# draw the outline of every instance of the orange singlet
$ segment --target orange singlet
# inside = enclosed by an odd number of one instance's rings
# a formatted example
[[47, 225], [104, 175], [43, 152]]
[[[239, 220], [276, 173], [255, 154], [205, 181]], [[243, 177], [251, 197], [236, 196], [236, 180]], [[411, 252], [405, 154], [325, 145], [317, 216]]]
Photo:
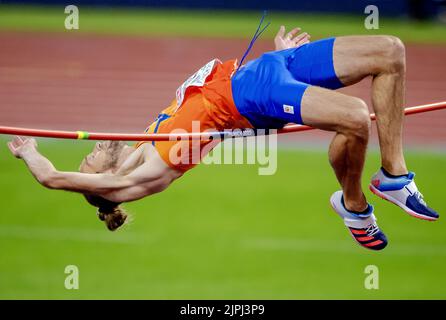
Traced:
[[[237, 60], [231, 60], [223, 63], [215, 59], [207, 64], [185, 82], [177, 91], [177, 97], [171, 104], [159, 114], [157, 119], [144, 131], [148, 133], [171, 133], [175, 130], [177, 132], [202, 132], [206, 130], [221, 131], [226, 129], [253, 128], [247, 119], [240, 115], [233, 101], [231, 86], [231, 77], [237, 68]], [[152, 142], [162, 159], [172, 168], [185, 172], [198, 164], [204, 155], [202, 151], [208, 152], [219, 143], [211, 140], [203, 141], [199, 140], [193, 141], [178, 141], [174, 140]], [[146, 142], [138, 142], [137, 147]]]

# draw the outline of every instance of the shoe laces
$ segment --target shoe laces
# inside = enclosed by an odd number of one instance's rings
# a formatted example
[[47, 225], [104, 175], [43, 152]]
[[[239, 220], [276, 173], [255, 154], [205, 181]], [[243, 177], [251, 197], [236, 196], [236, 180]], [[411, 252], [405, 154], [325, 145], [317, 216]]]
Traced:
[[427, 206], [426, 201], [425, 203], [424, 197], [422, 193], [418, 191], [417, 190], [414, 194], [416, 198], [422, 205]]
[[366, 232], [368, 236], [372, 236], [379, 232], [379, 226], [378, 228], [377, 224], [373, 223], [373, 224], [368, 225], [366, 229]]

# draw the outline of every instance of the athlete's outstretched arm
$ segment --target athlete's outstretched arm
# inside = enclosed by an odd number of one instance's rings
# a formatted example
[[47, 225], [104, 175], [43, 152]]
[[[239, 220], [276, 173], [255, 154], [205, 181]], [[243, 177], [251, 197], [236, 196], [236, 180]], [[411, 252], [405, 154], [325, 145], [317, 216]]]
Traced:
[[286, 33], [286, 30], [284, 26], [281, 26], [277, 34], [274, 39], [275, 49], [276, 51], [299, 47], [310, 42], [311, 37], [307, 32], [300, 33], [301, 29], [297, 27], [291, 30], [290, 32]]
[[109, 200], [119, 202], [130, 201], [135, 200], [162, 190], [170, 183], [161, 170], [155, 166], [145, 166], [144, 164], [127, 175], [119, 175], [107, 173], [90, 174], [86, 173], [58, 171], [49, 160], [38, 152], [35, 139], [24, 139], [20, 137], [15, 137], [12, 141], [8, 143], [8, 147], [14, 156], [24, 160], [30, 171], [39, 183], [48, 188], [53, 189], [58, 189], [83, 193], [99, 195]]

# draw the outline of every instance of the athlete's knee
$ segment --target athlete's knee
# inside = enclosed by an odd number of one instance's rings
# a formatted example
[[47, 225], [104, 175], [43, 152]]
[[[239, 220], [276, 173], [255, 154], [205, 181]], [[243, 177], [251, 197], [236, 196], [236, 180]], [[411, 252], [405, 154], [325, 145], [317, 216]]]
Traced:
[[405, 71], [406, 61], [405, 52], [405, 48], [404, 44], [398, 37], [392, 36], [381, 36], [382, 53], [384, 58], [386, 71], [394, 72], [398, 72]]
[[366, 140], [367, 140], [370, 134], [371, 126], [371, 121], [367, 105], [362, 99], [351, 97], [350, 104], [351, 106], [346, 116], [344, 126], [345, 134]]

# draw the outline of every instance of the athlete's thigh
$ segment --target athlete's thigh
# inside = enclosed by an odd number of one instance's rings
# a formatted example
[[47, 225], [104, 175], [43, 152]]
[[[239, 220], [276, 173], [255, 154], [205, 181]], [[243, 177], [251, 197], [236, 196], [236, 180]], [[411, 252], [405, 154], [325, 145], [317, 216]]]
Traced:
[[342, 93], [320, 87], [310, 86], [305, 92], [302, 98], [300, 111], [303, 123], [316, 128], [332, 131], [338, 131], [344, 127], [354, 127], [354, 122], [358, 120], [358, 117], [368, 117], [368, 110], [366, 104], [358, 98], [346, 95]]
[[402, 44], [397, 38], [390, 36], [381, 36], [347, 36], [337, 37], [334, 43], [333, 54], [333, 61], [335, 72], [341, 82], [345, 85], [350, 85], [359, 81], [369, 75], [378, 74], [387, 63], [390, 58], [391, 51], [392, 46], [398, 46]]

